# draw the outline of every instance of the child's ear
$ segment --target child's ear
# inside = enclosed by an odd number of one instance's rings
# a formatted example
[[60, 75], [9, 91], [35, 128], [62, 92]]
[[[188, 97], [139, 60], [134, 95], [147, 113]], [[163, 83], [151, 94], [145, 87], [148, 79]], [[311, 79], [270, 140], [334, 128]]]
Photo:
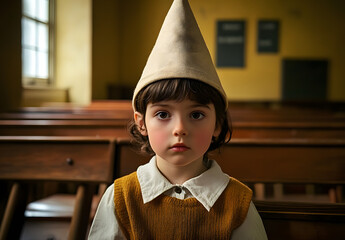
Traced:
[[217, 137], [216, 138], [220, 135], [221, 131], [221, 127], [220, 126], [216, 126], [215, 131], [214, 129], [213, 137]]
[[136, 111], [134, 113], [134, 119], [136, 124], [139, 131], [143, 136], [147, 136], [148, 135], [147, 132], [145, 125], [144, 116], [140, 113]]

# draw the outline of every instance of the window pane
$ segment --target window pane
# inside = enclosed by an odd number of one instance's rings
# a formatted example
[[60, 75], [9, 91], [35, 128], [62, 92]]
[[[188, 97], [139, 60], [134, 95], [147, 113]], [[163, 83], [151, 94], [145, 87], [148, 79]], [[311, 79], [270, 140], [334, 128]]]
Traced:
[[26, 77], [35, 77], [36, 61], [36, 55], [35, 51], [34, 51], [30, 49], [23, 49], [23, 75]]
[[49, 42], [48, 33], [48, 26], [44, 24], [40, 23], [38, 23], [38, 46], [38, 50], [47, 52], [48, 50], [48, 40]]
[[49, 0], [22, 0], [23, 7], [22, 26], [22, 50], [23, 78], [31, 78], [30, 82], [35, 83], [38, 78], [49, 79], [49, 40], [50, 36], [49, 23]]
[[35, 12], [36, 14], [36, 0], [23, 0], [23, 13], [26, 15], [34, 18], [36, 16]]
[[37, 0], [38, 5], [37, 12], [37, 19], [44, 22], [48, 22], [49, 16], [49, 0]]
[[44, 52], [38, 52], [38, 54], [37, 77], [42, 78], [48, 78], [48, 53]]
[[23, 35], [22, 36], [23, 45], [26, 46], [34, 47], [36, 44], [36, 34], [35, 21], [28, 19], [24, 17], [22, 20]]

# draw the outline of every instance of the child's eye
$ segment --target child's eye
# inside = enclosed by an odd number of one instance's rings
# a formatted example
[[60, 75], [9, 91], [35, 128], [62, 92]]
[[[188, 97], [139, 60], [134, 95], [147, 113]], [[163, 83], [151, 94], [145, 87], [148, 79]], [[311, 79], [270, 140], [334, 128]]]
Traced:
[[197, 120], [199, 120], [205, 117], [206, 116], [202, 113], [200, 112], [194, 112], [192, 113], [191, 114], [191, 118]]
[[157, 119], [163, 119], [161, 120], [169, 118], [169, 113], [168, 112], [160, 111], [161, 112], [158, 112], [154, 115], [157, 117], [159, 118]]

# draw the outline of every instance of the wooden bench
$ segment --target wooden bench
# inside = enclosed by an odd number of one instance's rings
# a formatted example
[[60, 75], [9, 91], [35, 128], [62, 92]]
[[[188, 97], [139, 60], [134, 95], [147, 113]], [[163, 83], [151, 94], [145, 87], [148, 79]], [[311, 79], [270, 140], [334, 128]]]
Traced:
[[[127, 127], [129, 120], [120, 119], [90, 120], [40, 120], [6, 120], [0, 119], [0, 136], [86, 136], [92, 136], [121, 137], [119, 138], [129, 137]], [[233, 138], [281, 138], [306, 138], [323, 139], [327, 138], [340, 139], [345, 139], [345, 123], [336, 123], [332, 122], [316, 123], [311, 122], [301, 123], [296, 122], [292, 123], [257, 122], [233, 122]]]
[[336, 139], [345, 139], [345, 121], [343, 122], [324, 121], [322, 122], [307, 121], [301, 122], [296, 121], [294, 122], [274, 122], [260, 121], [256, 122], [252, 121], [235, 121], [232, 123], [233, 129], [233, 138], [235, 139], [239, 138], [243, 139], [250, 138], [255, 139], [286, 138], [297, 139], [295, 138], [325, 139], [329, 138]]
[[317, 122], [326, 121], [345, 121], [345, 103], [327, 103], [321, 104], [316, 102], [314, 103], [311, 102], [308, 104], [304, 102], [289, 103], [279, 102], [272, 102], [262, 103], [258, 102], [240, 103], [234, 103], [230, 102], [229, 107], [231, 116], [234, 121], [246, 121], [244, 122], [252, 121], [256, 122], [260, 121], [271, 122], [292, 122], [319, 121]]
[[114, 120], [123, 119], [127, 120], [133, 117], [133, 112], [130, 108], [129, 110], [119, 110], [97, 111], [83, 111], [82, 113], [78, 112], [67, 112], [69, 113], [61, 112], [56, 112], [52, 111], [52, 112], [18, 113], [0, 113], [0, 119], [11, 120]]
[[[335, 103], [331, 102], [325, 103], [314, 103], [298, 102], [294, 103], [278, 102], [229, 102], [229, 108], [230, 114], [233, 121], [248, 122], [248, 121], [259, 122], [273, 122], [316, 121], [345, 121], [345, 103]], [[28, 117], [39, 119], [36, 117], [42, 114], [54, 114], [55, 116], [72, 114], [85, 115], [83, 118], [87, 115], [106, 115], [118, 117], [126, 113], [131, 117], [132, 113], [132, 104], [130, 100], [99, 100], [97, 101], [93, 101], [89, 106], [77, 106], [70, 104], [66, 104], [53, 105], [42, 107], [27, 107], [18, 109], [18, 110], [3, 114], [0, 114], [0, 118], [15, 119], [19, 119], [13, 117], [27, 114]], [[48, 119], [52, 118], [49, 115]], [[92, 116], [93, 118], [98, 116]]]
[[[345, 175], [343, 174], [345, 170], [345, 141], [341, 139], [234, 139], [230, 143], [224, 146], [221, 150], [220, 154], [214, 153], [209, 156], [215, 159], [222, 167], [223, 171], [236, 178], [247, 183], [267, 183], [276, 184], [285, 183], [296, 184], [300, 183], [307, 184], [329, 184], [335, 187], [345, 184]], [[330, 200], [334, 202], [341, 201], [341, 197], [334, 188], [330, 188]], [[283, 197], [283, 192], [277, 187], [274, 198], [278, 200]], [[262, 199], [266, 197], [257, 189], [257, 194], [261, 193], [257, 198]]]
[[299, 239], [307, 240], [324, 239], [329, 239], [340, 240], [344, 239], [345, 213], [345, 204], [343, 203], [332, 204], [322, 203], [279, 202], [255, 201], [255, 205], [263, 221], [268, 238], [269, 239], [278, 239], [282, 240]]
[[56, 107], [24, 108], [16, 111], [4, 113], [0, 113], [0, 135], [3, 136], [90, 136], [123, 137], [128, 136], [127, 126], [129, 121], [133, 116], [133, 111], [131, 107], [131, 102], [127, 101], [115, 101], [104, 104], [105, 106], [99, 103], [92, 104], [88, 107], [78, 107], [72, 106]]
[[128, 137], [128, 132], [127, 127], [129, 120], [125, 119], [87, 120], [80, 119], [78, 120], [75, 119], [69, 120], [56, 119], [52, 120], [6, 120], [0, 119], [0, 136], [90, 136], [113, 137]]
[[124, 109], [131, 109], [132, 104], [131, 100], [118, 99], [116, 100], [94, 100], [88, 105], [80, 105], [72, 103], [60, 102], [56, 103], [50, 102], [48, 102], [39, 107], [24, 107], [17, 109], [17, 111], [24, 112], [51, 111], [51, 110], [58, 111], [80, 111], [88, 110], [86, 111], [92, 110], [101, 111], [105, 110]]
[[[99, 101], [85, 107], [75, 107], [71, 106], [59, 107], [25, 108], [16, 111], [5, 113], [0, 113], [0, 135], [53, 136], [103, 136], [128, 137], [127, 128], [128, 122], [133, 116], [133, 111], [130, 101]], [[259, 107], [242, 105], [230, 104], [230, 116], [232, 120], [233, 130], [233, 138], [316, 138], [320, 139], [327, 138], [345, 139], [345, 110], [340, 107], [340, 110], [335, 110], [315, 107], [311, 108], [303, 108], [296, 106], [283, 106], [279, 108]]]
[[74, 183], [78, 185], [75, 201], [74, 211], [69, 232], [68, 239], [84, 239], [90, 219], [90, 210], [92, 198], [95, 192], [95, 187], [102, 183], [109, 183], [113, 181], [114, 151], [114, 140], [110, 138], [84, 137], [16, 137], [2, 136], [0, 139], [0, 180], [13, 183], [1, 226], [0, 233], [0, 239], [19, 239], [24, 220], [24, 214], [27, 204], [31, 201], [36, 200], [34, 195], [30, 195], [29, 191], [31, 185], [42, 182], [61, 182]]
[[[316, 122], [345, 121], [345, 103], [338, 103], [335, 107], [331, 104], [321, 106], [314, 104], [307, 105], [302, 103], [290, 104], [278, 103], [262, 104], [253, 102], [239, 104], [230, 102], [229, 109], [230, 118], [235, 122]], [[132, 117], [133, 113], [131, 100], [114, 100], [112, 101], [97, 101], [93, 102], [88, 106], [72, 106], [68, 105], [45, 107], [27, 107], [18, 109], [10, 112], [0, 113], [0, 119], [16, 120], [33, 119], [118, 119], [127, 119]], [[275, 108], [271, 106], [275, 104]]]
[[0, 119], [11, 120], [70, 120], [74, 119], [75, 120], [79, 119], [84, 120], [100, 120], [125, 119], [129, 119], [133, 117], [133, 113], [132, 106], [130, 101], [115, 101], [110, 104], [108, 103], [103, 108], [101, 104], [92, 104], [90, 106], [80, 107], [67, 106], [59, 107], [28, 107], [20, 109], [2, 113], [0, 113]]

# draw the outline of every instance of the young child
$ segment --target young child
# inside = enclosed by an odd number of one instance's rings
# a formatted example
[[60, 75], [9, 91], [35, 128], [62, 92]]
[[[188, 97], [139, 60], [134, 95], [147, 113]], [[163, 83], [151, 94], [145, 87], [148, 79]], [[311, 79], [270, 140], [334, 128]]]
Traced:
[[168, 13], [154, 47], [133, 95], [134, 120], [130, 131], [135, 141], [140, 144], [142, 150], [153, 155], [149, 163], [139, 167], [136, 172], [116, 180], [107, 190], [102, 198], [90, 230], [89, 239], [243, 239], [267, 239], [264, 227], [252, 201], [252, 191], [243, 184], [223, 173], [219, 165], [208, 157], [208, 153], [230, 140], [231, 132], [227, 117], [228, 101], [212, 62], [211, 58], [188, 3], [186, 0], [175, 0]]

